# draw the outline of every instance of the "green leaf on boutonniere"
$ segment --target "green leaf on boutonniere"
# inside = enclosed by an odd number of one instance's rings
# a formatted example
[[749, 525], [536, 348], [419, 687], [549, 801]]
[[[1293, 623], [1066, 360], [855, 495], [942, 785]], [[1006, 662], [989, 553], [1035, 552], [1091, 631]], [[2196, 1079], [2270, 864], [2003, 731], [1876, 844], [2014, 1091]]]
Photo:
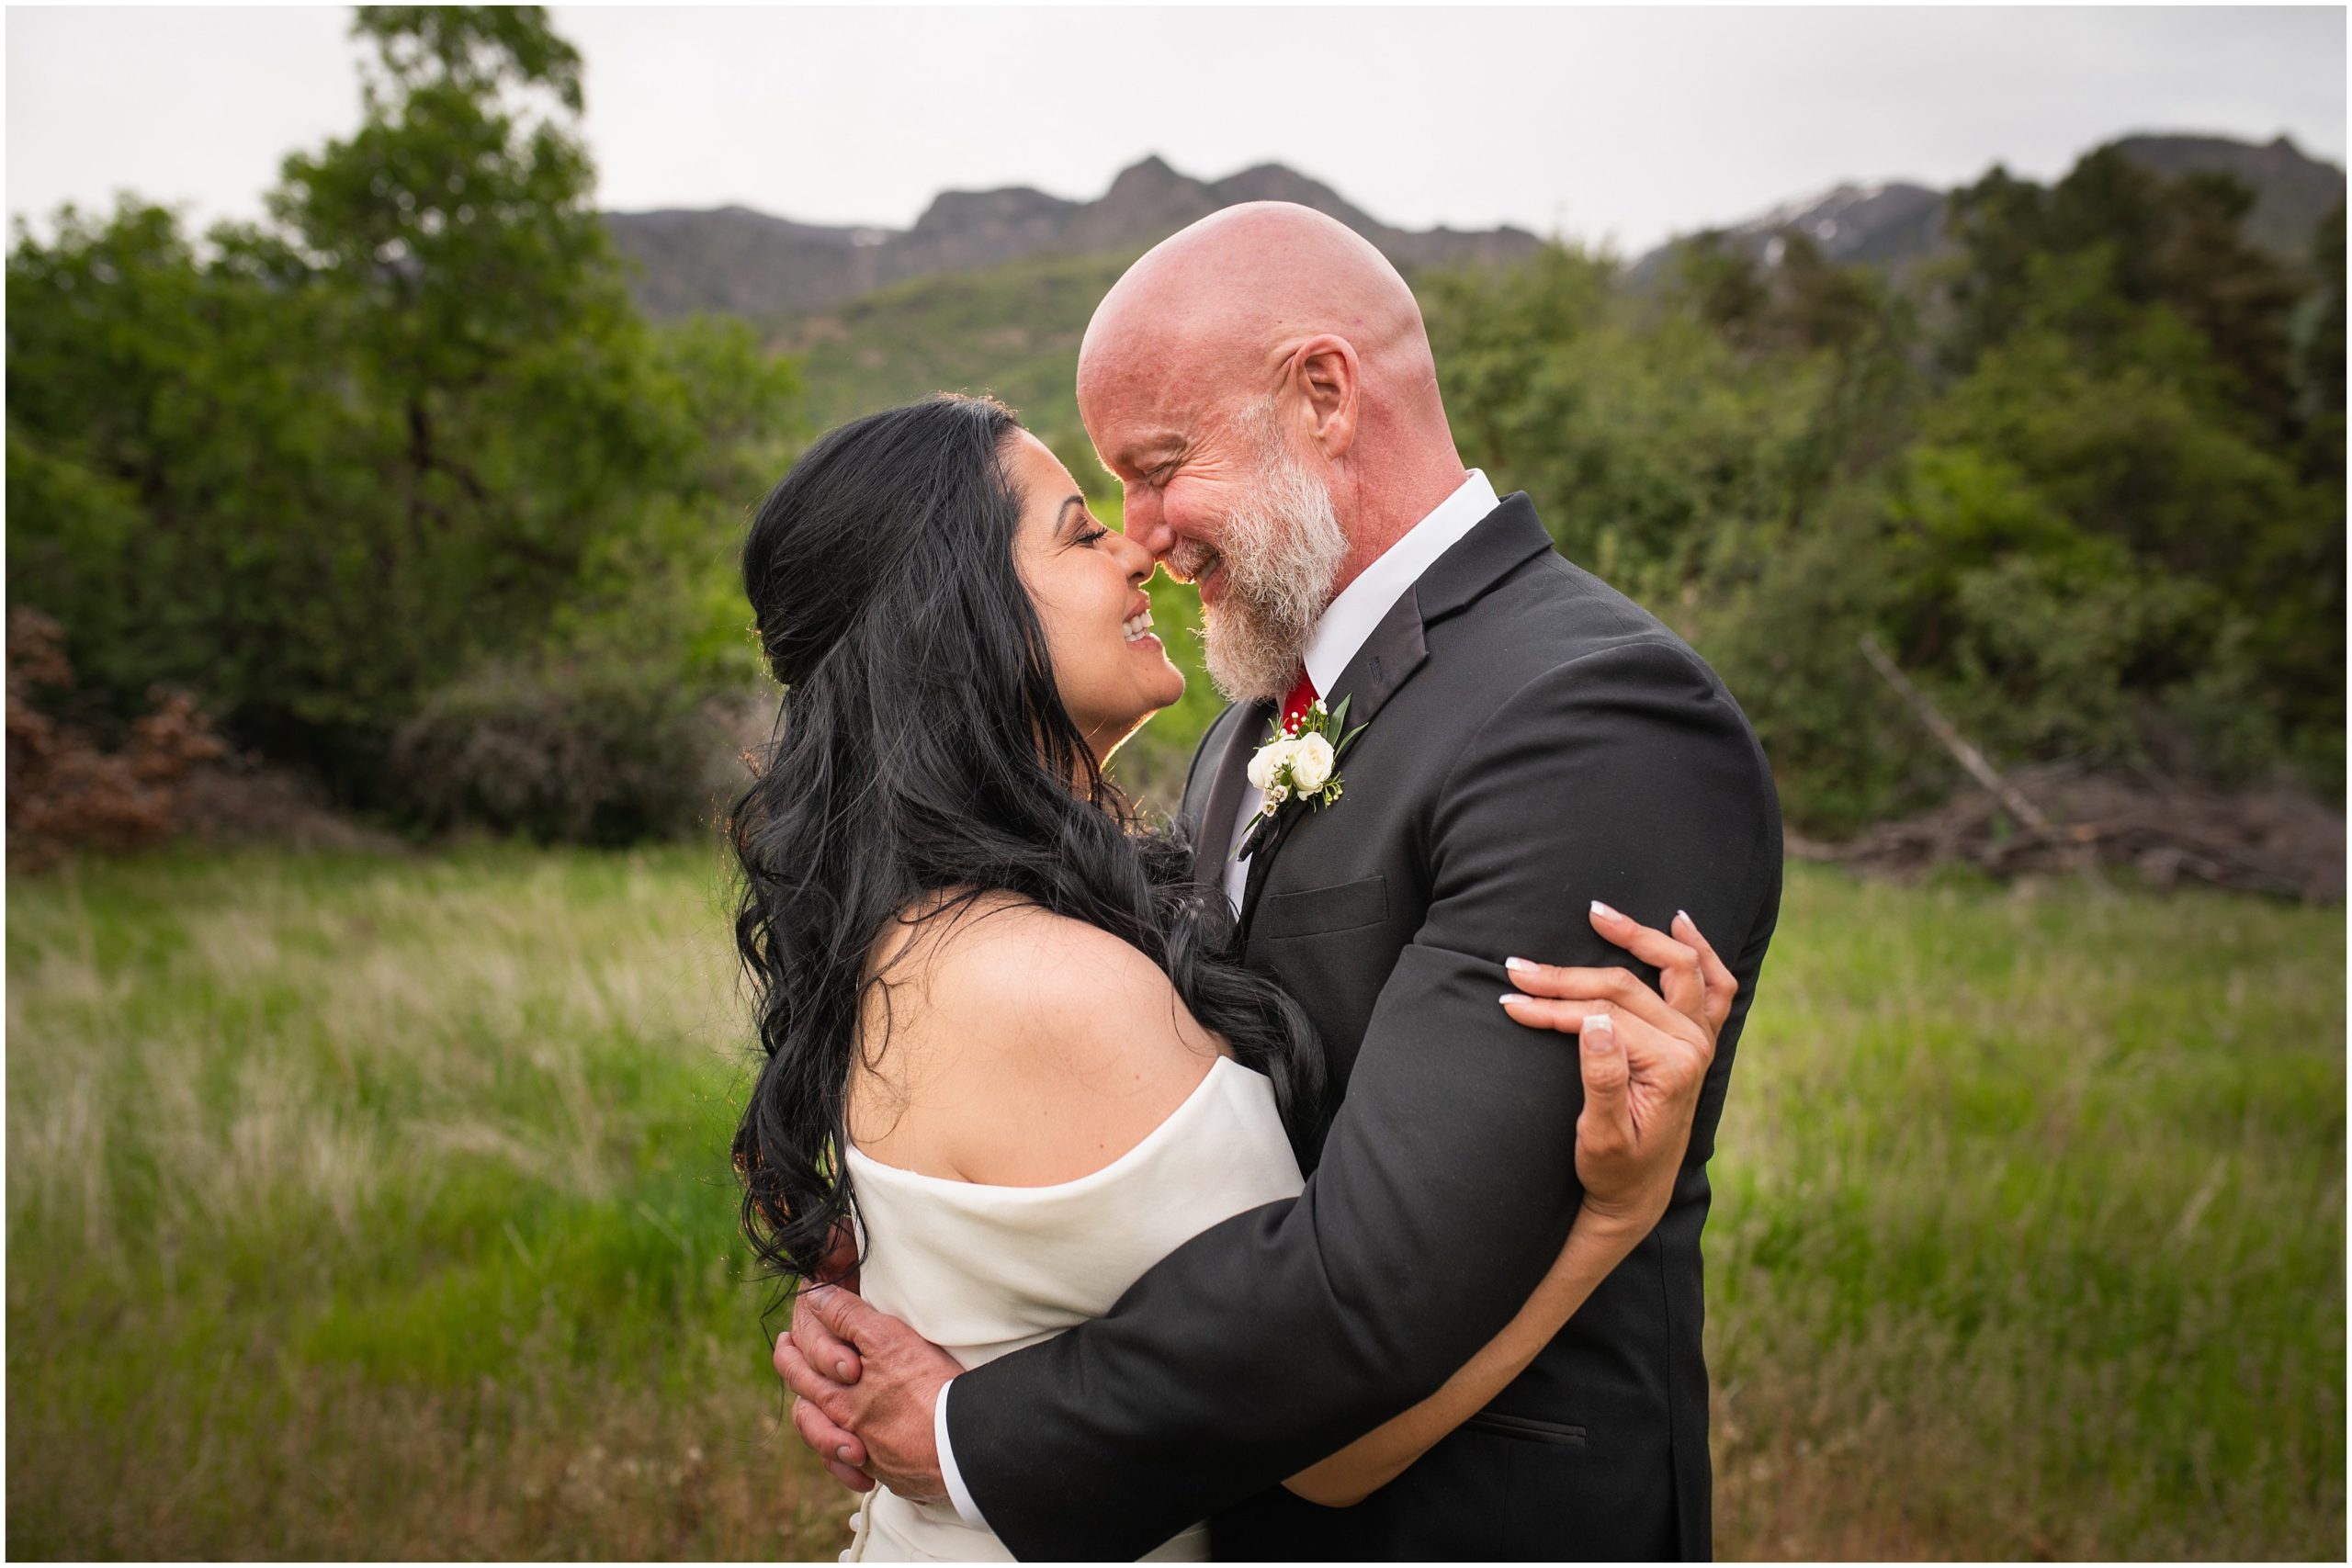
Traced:
[[1341, 737], [1334, 744], [1335, 760], [1368, 726], [1359, 724], [1353, 731], [1345, 730], [1346, 715], [1352, 699], [1351, 694], [1342, 698], [1338, 707], [1330, 714], [1330, 728], [1334, 732], [1341, 732]]

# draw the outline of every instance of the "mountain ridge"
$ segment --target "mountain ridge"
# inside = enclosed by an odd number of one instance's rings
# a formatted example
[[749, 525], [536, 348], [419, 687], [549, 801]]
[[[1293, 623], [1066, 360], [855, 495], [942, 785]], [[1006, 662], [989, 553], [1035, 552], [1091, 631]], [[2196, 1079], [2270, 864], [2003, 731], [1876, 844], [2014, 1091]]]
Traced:
[[[640, 307], [658, 319], [711, 310], [771, 322], [823, 311], [913, 279], [975, 273], [1024, 261], [1136, 254], [1207, 213], [1244, 200], [1294, 200], [1329, 214], [1371, 240], [1403, 270], [1464, 263], [1508, 263], [1532, 253], [1543, 242], [1523, 229], [1404, 231], [1378, 220], [1321, 182], [1276, 162], [1255, 164], [1214, 181], [1185, 175], [1155, 153], [1122, 169], [1092, 201], [1054, 196], [1027, 186], [939, 192], [910, 228], [804, 223], [738, 205], [604, 214], [619, 250], [638, 266], [634, 288]], [[1808, 234], [1832, 263], [1876, 265], [1898, 275], [1943, 253], [1947, 190], [1901, 179], [1842, 183], [1712, 231], [1761, 261], [1775, 259], [1779, 239], [1792, 229]], [[2313, 223], [2345, 196], [2345, 170], [2305, 153], [2283, 134], [2264, 144], [2199, 132], [2133, 132], [2109, 141], [2142, 166], [2168, 178], [2201, 169], [2230, 173], [2256, 193], [2245, 231], [2257, 244], [2292, 261], [2305, 259]], [[1695, 233], [1676, 236], [1633, 260], [1626, 271], [1635, 288], [1657, 282]]]
[[[1941, 229], [1950, 191], [1900, 180], [1871, 184], [1844, 182], [1815, 196], [1798, 197], [1713, 231], [1736, 249], [1770, 265], [1781, 237], [1792, 230], [1811, 237], [1826, 260], [1841, 265], [1875, 265], [1897, 274], [1944, 253], [1949, 243]], [[2229, 174], [2245, 185], [2256, 199], [2243, 226], [2249, 240], [2284, 260], [2301, 264], [2308, 258], [2313, 226], [2346, 196], [2346, 172], [2324, 159], [2312, 158], [2282, 134], [2265, 144], [2194, 132], [2134, 132], [2103, 142], [2145, 170], [2168, 179], [2201, 170]], [[1677, 235], [1634, 260], [1628, 268], [1628, 281], [1640, 288], [1658, 280], [1694, 234]]]
[[1155, 153], [1119, 172], [1101, 197], [1084, 202], [1019, 186], [979, 191], [943, 190], [908, 230], [805, 224], [741, 207], [604, 214], [618, 249], [640, 269], [634, 288], [640, 307], [657, 319], [711, 310], [764, 321], [821, 310], [910, 278], [977, 271], [1034, 258], [1139, 252], [1212, 211], [1247, 200], [1286, 199], [1323, 211], [1363, 235], [1401, 268], [1518, 259], [1541, 248], [1537, 235], [1517, 229], [1407, 231], [1381, 222], [1322, 183], [1277, 163], [1259, 164], [1216, 181], [1183, 175]]

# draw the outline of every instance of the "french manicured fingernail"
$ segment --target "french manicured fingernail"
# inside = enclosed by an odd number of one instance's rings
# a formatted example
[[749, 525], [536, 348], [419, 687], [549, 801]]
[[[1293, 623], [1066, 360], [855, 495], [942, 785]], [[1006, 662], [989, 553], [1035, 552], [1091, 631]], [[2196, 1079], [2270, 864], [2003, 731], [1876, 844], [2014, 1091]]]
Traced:
[[1678, 919], [1695, 927], [1695, 923], [1686, 911], [1678, 909], [1677, 914]]
[[1590, 908], [1593, 915], [1605, 919], [1613, 919], [1623, 918], [1614, 908], [1597, 899], [1592, 901]]
[[852, 1448], [845, 1444], [837, 1447], [837, 1457], [844, 1462], [850, 1461], [852, 1458]]
[[1501, 995], [1499, 998], [1500, 1003], [1507, 1006], [1512, 1003], [1531, 1000], [1531, 998], [1521, 994], [1513, 992], [1508, 992]]
[[1596, 1014], [1586, 1018], [1580, 1032], [1580, 1041], [1589, 1048], [1598, 1049], [1608, 1045], [1613, 1042], [1613, 1023], [1607, 1014]]
[[1541, 967], [1532, 962], [1521, 957], [1511, 956], [1504, 960], [1507, 970], [1533, 972]]

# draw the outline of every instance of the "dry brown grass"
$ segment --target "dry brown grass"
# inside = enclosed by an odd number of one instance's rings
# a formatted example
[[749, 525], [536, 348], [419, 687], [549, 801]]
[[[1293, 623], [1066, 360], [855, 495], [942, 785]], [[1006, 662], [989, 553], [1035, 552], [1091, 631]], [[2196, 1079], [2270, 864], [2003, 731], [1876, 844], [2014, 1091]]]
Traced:
[[260, 1346], [171, 1380], [175, 1397], [148, 1397], [119, 1412], [58, 1407], [40, 1387], [11, 1394], [7, 1551], [12, 1557], [356, 1559], [628, 1559], [811, 1560], [831, 1556], [845, 1540], [846, 1495], [777, 1433], [778, 1400], [760, 1383], [760, 1360], [736, 1346], [695, 1373], [706, 1393], [690, 1400], [639, 1386], [630, 1372], [543, 1365], [457, 1390], [390, 1383], [346, 1369], [286, 1367]]

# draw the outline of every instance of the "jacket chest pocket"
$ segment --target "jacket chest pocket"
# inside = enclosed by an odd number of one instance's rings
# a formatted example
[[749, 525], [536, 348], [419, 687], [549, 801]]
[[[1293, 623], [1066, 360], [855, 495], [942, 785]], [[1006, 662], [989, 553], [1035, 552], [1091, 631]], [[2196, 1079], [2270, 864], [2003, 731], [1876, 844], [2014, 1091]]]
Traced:
[[1252, 938], [1272, 940], [1347, 931], [1381, 923], [1388, 915], [1385, 875], [1376, 874], [1354, 882], [1268, 896], [1262, 901], [1252, 923]]

